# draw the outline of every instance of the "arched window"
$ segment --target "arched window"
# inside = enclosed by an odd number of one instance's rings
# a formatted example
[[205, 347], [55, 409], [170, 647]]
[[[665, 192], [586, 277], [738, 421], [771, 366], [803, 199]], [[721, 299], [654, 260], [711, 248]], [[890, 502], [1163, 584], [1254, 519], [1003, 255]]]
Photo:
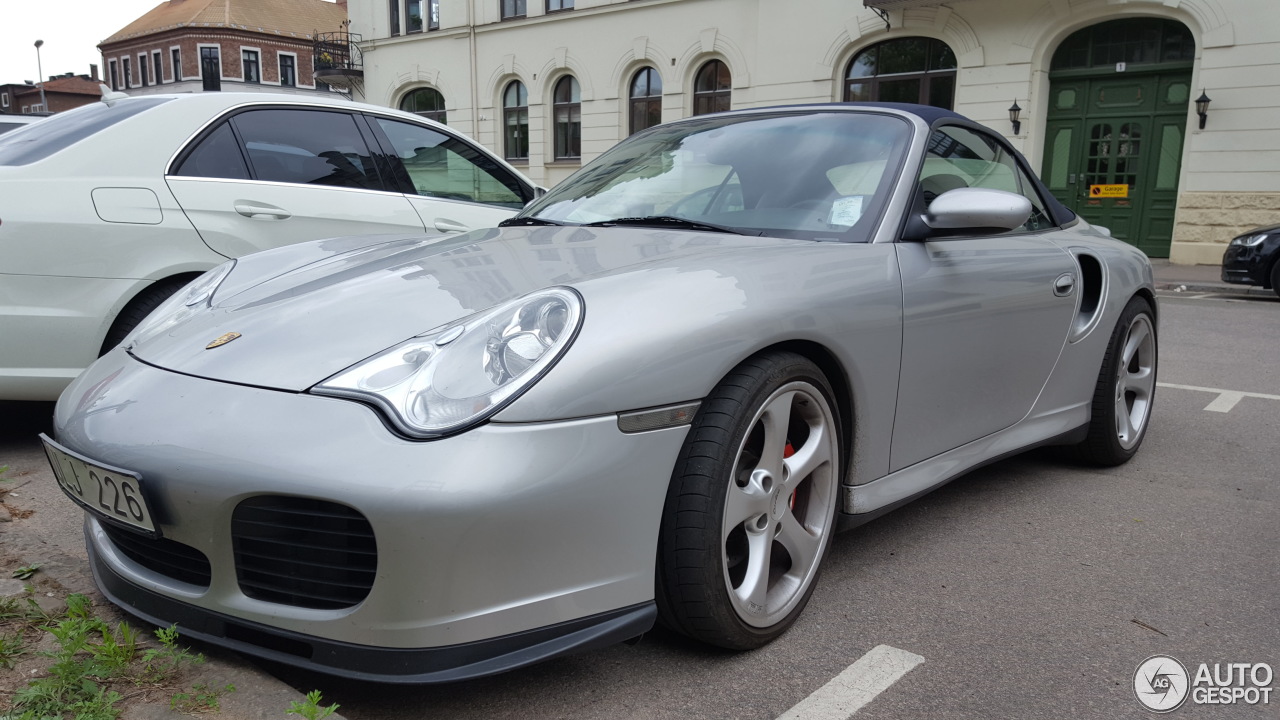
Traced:
[[417, 114], [443, 124], [447, 123], [445, 103], [442, 93], [432, 88], [419, 88], [408, 93], [400, 102], [399, 109]]
[[726, 64], [719, 60], [711, 60], [698, 71], [695, 81], [694, 96], [694, 115], [699, 115], [730, 110], [731, 86], [731, 74]]
[[661, 123], [661, 110], [662, 80], [656, 69], [649, 67], [640, 69], [634, 76], [630, 88], [630, 110], [629, 133], [633, 134], [639, 131]]
[[1131, 18], [1107, 22], [1080, 30], [1068, 37], [1054, 54], [1051, 64], [1051, 70], [1078, 69], [1096, 67], [1114, 67], [1118, 62], [1131, 66], [1158, 63], [1189, 62], [1194, 59], [1195, 46], [1194, 39], [1186, 26], [1176, 21], [1151, 18]]
[[553, 96], [554, 138], [554, 159], [576, 159], [581, 157], [581, 110], [579, 85], [573, 76], [565, 76], [556, 83]]
[[888, 40], [868, 48], [855, 55], [848, 66], [843, 100], [916, 103], [949, 109], [953, 107], [957, 64], [954, 52], [943, 41], [921, 37]]
[[519, 81], [513, 81], [505, 89], [503, 100], [504, 142], [504, 158], [511, 160], [527, 160], [529, 152], [528, 129], [528, 104], [526, 87]]

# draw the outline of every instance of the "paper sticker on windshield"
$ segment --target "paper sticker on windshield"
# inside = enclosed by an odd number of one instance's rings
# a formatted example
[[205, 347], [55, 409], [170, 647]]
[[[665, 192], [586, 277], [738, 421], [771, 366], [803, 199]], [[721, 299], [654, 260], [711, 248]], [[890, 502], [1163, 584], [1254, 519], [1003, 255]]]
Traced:
[[834, 201], [829, 218], [829, 224], [850, 227], [854, 225], [861, 218], [863, 207], [863, 195], [840, 198]]

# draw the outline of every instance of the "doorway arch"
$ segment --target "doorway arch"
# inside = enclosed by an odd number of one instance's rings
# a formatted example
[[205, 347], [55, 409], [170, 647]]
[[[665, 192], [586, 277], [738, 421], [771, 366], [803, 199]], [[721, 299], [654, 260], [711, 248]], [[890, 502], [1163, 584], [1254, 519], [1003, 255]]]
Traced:
[[1067, 37], [1054, 53], [1050, 67], [1050, 87], [1042, 174], [1051, 192], [1089, 222], [1109, 228], [1115, 237], [1135, 245], [1152, 257], [1169, 257], [1189, 106], [1195, 43], [1191, 30], [1178, 21], [1158, 18], [1124, 18], [1088, 26]]

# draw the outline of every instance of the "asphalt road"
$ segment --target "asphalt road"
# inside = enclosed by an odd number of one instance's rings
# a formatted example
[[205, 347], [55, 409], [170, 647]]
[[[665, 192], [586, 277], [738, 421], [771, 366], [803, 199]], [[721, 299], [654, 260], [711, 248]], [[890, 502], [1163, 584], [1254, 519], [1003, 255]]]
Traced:
[[[1280, 505], [1275, 490], [1280, 478], [1280, 299], [1164, 296], [1162, 301], [1160, 386], [1151, 428], [1139, 456], [1123, 467], [1101, 471], [1064, 464], [1051, 452], [1037, 451], [976, 471], [915, 503], [837, 538], [809, 607], [791, 632], [764, 649], [742, 655], [709, 650], [658, 629], [633, 646], [619, 645], [484, 680], [425, 688], [378, 686], [271, 668], [302, 691], [318, 687], [353, 720], [392, 718], [778, 718], [879, 645], [886, 645], [924, 658], [858, 711], [856, 718], [1154, 718], [1134, 699], [1133, 682], [1138, 663], [1155, 654], [1171, 655], [1195, 673], [1199, 663], [1267, 663], [1280, 673]], [[1275, 718], [1280, 716], [1280, 696], [1265, 705], [1196, 706], [1189, 700], [1173, 718]], [[0, 424], [0, 458], [39, 451], [19, 434], [40, 423], [12, 410]]]

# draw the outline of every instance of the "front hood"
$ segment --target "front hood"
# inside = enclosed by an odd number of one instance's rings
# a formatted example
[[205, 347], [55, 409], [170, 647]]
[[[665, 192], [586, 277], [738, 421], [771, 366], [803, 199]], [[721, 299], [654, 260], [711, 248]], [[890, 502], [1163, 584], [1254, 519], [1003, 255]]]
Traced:
[[[157, 337], [146, 339], [129, 349], [135, 357], [154, 366], [208, 379], [299, 392], [406, 339], [536, 290], [553, 285], [577, 285], [596, 278], [676, 265], [691, 257], [763, 245], [808, 244], [801, 241], [637, 228], [514, 227], [479, 231], [442, 240], [437, 237], [403, 237], [353, 249], [354, 241], [321, 241], [272, 251], [272, 263], [253, 255], [242, 260], [213, 297], [212, 307]], [[233, 331], [241, 337], [212, 349], [207, 347], [213, 340]], [[344, 250], [314, 260], [323, 242]]]

